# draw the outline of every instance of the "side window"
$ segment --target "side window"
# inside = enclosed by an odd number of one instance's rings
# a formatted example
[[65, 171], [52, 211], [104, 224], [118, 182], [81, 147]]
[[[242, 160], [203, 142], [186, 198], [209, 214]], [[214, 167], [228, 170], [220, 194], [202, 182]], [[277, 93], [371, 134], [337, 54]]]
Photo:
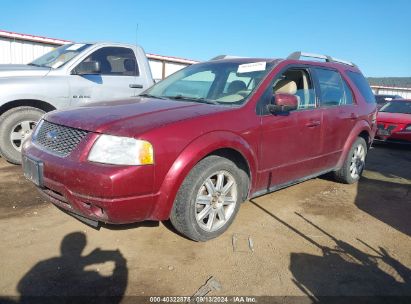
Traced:
[[352, 92], [349, 86], [345, 80], [343, 79], [342, 78], [345, 96], [343, 104], [353, 104], [354, 102], [354, 100]]
[[343, 81], [339, 72], [332, 70], [319, 68], [315, 68], [316, 75], [318, 80], [320, 91], [320, 106], [336, 106], [341, 105], [346, 103], [346, 93], [344, 88]]
[[376, 103], [375, 97], [370, 87], [368, 82], [362, 74], [357, 72], [347, 71], [346, 73], [348, 76], [358, 89], [365, 100], [366, 102], [371, 104]]
[[132, 49], [121, 47], [104, 47], [97, 50], [87, 57], [84, 61], [98, 61], [100, 64], [101, 74], [104, 75], [131, 76], [139, 76], [139, 71], [138, 66], [135, 55]]
[[300, 110], [308, 109], [312, 109], [316, 107], [316, 102], [314, 89], [312, 83], [311, 77], [306, 69], [290, 68], [292, 69], [287, 70], [278, 77], [275, 80], [273, 84], [273, 94], [284, 93], [291, 94], [296, 96], [298, 100], [298, 109]]

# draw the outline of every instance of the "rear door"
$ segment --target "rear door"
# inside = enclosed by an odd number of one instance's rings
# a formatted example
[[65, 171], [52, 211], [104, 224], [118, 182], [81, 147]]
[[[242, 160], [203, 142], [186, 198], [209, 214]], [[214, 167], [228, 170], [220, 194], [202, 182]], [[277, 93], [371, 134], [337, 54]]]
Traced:
[[327, 169], [336, 165], [341, 154], [347, 139], [358, 118], [357, 111], [357, 106], [354, 100], [352, 91], [348, 84], [337, 70], [333, 69], [316, 67], [311, 69], [314, 71], [313, 75], [316, 82], [320, 108], [323, 113], [323, 144], [322, 159], [323, 169]]
[[261, 173], [259, 183], [259, 189], [264, 188], [268, 191], [273, 190], [278, 186], [284, 184], [297, 180], [316, 173], [320, 166], [318, 159], [321, 154], [322, 148], [322, 111], [317, 107], [315, 90], [309, 68], [299, 67], [293, 67], [287, 69], [279, 75], [275, 77], [273, 81], [265, 95], [271, 97], [276, 93], [288, 93], [297, 96], [299, 102], [299, 106], [297, 110], [291, 112], [287, 115], [274, 115], [266, 111], [262, 107], [261, 126], [261, 136], [259, 162]]
[[70, 91], [71, 103], [75, 105], [92, 102], [131, 98], [135, 96], [142, 91], [144, 82], [139, 74], [139, 69], [135, 54], [131, 48], [121, 47], [102, 47], [89, 55], [84, 61], [98, 61], [100, 64], [101, 73], [97, 75], [70, 75]]

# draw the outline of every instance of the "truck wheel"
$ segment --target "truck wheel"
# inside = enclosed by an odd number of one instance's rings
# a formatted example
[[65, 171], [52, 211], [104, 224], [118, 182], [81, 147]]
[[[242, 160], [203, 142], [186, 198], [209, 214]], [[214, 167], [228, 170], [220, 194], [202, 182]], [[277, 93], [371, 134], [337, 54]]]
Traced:
[[364, 169], [365, 165], [365, 161], [367, 153], [367, 144], [363, 138], [360, 137], [356, 139], [349, 151], [342, 167], [338, 170], [334, 172], [335, 179], [340, 182], [350, 184], [357, 182], [360, 178]]
[[233, 162], [225, 158], [213, 155], [206, 158], [199, 162], [191, 171], [185, 179], [180, 188], [175, 199], [170, 219], [175, 229], [192, 240], [199, 241], [205, 241], [216, 237], [222, 234], [230, 225], [233, 221], [241, 203], [246, 198], [248, 187], [248, 175]]
[[15, 164], [21, 164], [21, 150], [23, 141], [30, 135], [34, 127], [38, 121], [45, 112], [37, 108], [25, 106], [21, 106], [8, 110], [0, 116], [0, 154], [8, 161]]

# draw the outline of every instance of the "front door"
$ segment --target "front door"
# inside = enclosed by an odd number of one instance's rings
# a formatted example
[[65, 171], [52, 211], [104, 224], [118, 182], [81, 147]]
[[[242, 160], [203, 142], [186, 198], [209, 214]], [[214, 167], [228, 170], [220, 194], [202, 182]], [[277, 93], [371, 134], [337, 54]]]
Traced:
[[298, 109], [289, 113], [288, 115], [276, 115], [270, 114], [262, 115], [261, 120], [261, 141], [259, 158], [260, 172], [259, 186], [260, 190], [265, 189], [268, 191], [273, 190], [277, 187], [297, 180], [313, 174], [317, 172], [320, 166], [319, 159], [321, 155], [322, 145], [322, 111], [317, 107], [316, 96], [309, 70], [304, 68], [290, 68], [274, 79], [269, 89], [271, 95], [271, 92], [292, 94], [296, 96], [299, 102]]
[[94, 75], [70, 75], [70, 96], [72, 105], [79, 105], [91, 102], [115, 100], [131, 98], [135, 96], [143, 90], [143, 82], [140, 83], [141, 77], [139, 73], [138, 65], [133, 49], [122, 47], [102, 47], [91, 54], [83, 61], [98, 61], [100, 65], [101, 73]]

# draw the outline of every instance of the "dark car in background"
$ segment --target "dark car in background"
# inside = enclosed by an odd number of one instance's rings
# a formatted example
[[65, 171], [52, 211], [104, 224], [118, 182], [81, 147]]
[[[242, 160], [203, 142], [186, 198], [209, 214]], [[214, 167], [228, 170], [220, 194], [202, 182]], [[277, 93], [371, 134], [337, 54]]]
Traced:
[[399, 99], [390, 101], [383, 106], [379, 111], [377, 118], [377, 122], [378, 130], [375, 138], [376, 140], [411, 144], [411, 99]]
[[403, 99], [401, 98], [404, 98], [399, 95], [380, 94], [379, 94], [377, 94], [376, 93], [375, 98], [377, 105], [377, 107], [380, 108], [388, 102], [392, 100]]

